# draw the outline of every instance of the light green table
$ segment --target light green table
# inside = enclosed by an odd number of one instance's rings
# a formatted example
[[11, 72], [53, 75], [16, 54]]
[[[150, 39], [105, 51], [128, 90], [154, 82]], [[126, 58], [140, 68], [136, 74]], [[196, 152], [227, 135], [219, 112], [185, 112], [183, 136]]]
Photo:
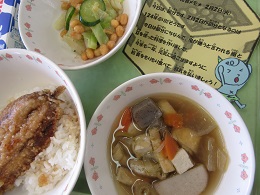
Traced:
[[[72, 81], [78, 91], [83, 104], [86, 116], [87, 125], [88, 124], [93, 113], [104, 97], [116, 87], [128, 80], [137, 76], [141, 75], [137, 68], [126, 58], [122, 52], [123, 48], [110, 59], [96, 66], [90, 67], [85, 69], [69, 71], [65, 71]], [[239, 91], [239, 97], [247, 102], [247, 107], [243, 110], [238, 110], [245, 122], [249, 130], [254, 145], [256, 158], [256, 167], [255, 182], [252, 194], [256, 195], [260, 194], [260, 146], [260, 67], [259, 69], [260, 61], [260, 46], [259, 43], [251, 58], [249, 63], [253, 65], [253, 72], [247, 84], [248, 85]], [[77, 195], [90, 194], [90, 191], [88, 187], [83, 168], [82, 169], [80, 176], [72, 194]], [[257, 14], [260, 15], [260, 4], [259, 0], [246, 0]]]

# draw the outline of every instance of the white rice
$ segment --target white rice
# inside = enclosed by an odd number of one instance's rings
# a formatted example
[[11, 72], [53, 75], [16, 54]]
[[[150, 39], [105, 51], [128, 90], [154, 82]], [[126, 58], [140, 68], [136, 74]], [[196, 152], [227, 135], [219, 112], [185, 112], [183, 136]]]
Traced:
[[[41, 194], [53, 189], [64, 177], [70, 170], [72, 170], [77, 158], [77, 154], [79, 149], [79, 143], [80, 129], [77, 112], [76, 113], [75, 107], [71, 99], [67, 96], [66, 91], [58, 97], [65, 102], [60, 104], [63, 109], [63, 115], [60, 120], [57, 131], [55, 133], [54, 137], [51, 138], [51, 142], [48, 148], [41, 152], [31, 164], [30, 169], [26, 171], [24, 175], [20, 176], [15, 182], [15, 186], [21, 186], [28, 191], [29, 194]], [[39, 178], [48, 179], [44, 186], [39, 186]], [[30, 92], [41, 90], [47, 88], [36, 88], [31, 91], [26, 93], [32, 93]], [[46, 87], [53, 91], [56, 87]]]

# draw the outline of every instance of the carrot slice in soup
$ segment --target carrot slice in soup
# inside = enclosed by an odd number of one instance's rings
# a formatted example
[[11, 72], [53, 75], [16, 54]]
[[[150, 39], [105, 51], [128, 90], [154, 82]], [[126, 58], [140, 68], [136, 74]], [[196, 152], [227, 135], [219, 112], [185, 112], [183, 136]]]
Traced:
[[183, 116], [181, 114], [173, 113], [169, 113], [167, 114], [166, 114], [163, 116], [165, 124], [169, 126], [177, 128], [181, 128], [183, 125]]
[[131, 108], [129, 107], [127, 107], [123, 113], [121, 120], [121, 124], [123, 127], [121, 130], [125, 132], [127, 132], [128, 129], [132, 121]]
[[164, 141], [164, 154], [169, 158], [167, 159], [172, 160], [175, 156], [177, 152], [179, 149], [178, 143], [177, 142], [171, 135], [168, 131], [166, 131]]

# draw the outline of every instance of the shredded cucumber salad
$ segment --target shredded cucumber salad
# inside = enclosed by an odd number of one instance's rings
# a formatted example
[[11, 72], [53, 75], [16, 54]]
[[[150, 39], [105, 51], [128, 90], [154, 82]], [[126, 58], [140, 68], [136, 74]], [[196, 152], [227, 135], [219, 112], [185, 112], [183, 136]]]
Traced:
[[123, 12], [123, 0], [70, 0], [68, 1], [62, 1], [61, 8], [63, 11], [59, 18], [54, 22], [54, 28], [58, 31], [60, 31], [60, 35], [65, 42], [72, 48], [73, 52], [75, 52], [81, 56], [82, 60], [92, 59], [99, 56], [107, 54], [113, 48], [120, 37], [124, 34], [126, 26], [128, 22], [128, 15]]

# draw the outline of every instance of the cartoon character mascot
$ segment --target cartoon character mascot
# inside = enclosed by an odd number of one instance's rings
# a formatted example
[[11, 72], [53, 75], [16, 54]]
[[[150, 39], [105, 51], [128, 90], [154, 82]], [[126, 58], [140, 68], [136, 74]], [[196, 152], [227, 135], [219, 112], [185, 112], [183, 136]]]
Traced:
[[230, 58], [224, 59], [224, 60], [219, 57], [218, 58], [218, 63], [216, 67], [215, 72], [216, 77], [221, 83], [221, 85], [217, 90], [221, 93], [231, 102], [235, 102], [236, 105], [241, 109], [245, 108], [247, 104], [243, 104], [238, 100], [240, 100], [237, 96], [237, 91], [239, 90], [245, 85], [249, 78], [252, 72], [252, 66], [241, 60], [236, 58]]

